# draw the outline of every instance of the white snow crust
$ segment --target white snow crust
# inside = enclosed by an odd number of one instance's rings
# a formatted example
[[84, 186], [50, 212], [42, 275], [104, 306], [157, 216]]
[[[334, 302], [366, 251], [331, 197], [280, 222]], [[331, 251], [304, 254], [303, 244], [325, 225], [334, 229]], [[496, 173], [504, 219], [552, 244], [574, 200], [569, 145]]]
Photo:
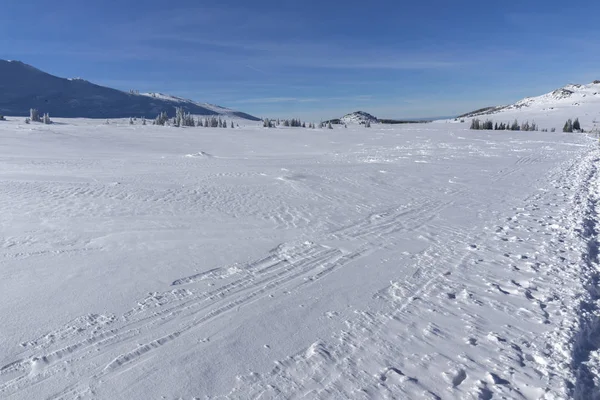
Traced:
[[[545, 132], [469, 131], [468, 124], [443, 121], [429, 124], [317, 129], [267, 129], [250, 122], [236, 129], [183, 128], [131, 125], [125, 120], [57, 119], [53, 125], [25, 124], [20, 117], [0, 123], [0, 399], [157, 399], [162, 398], [305, 399], [558, 399], [598, 395], [598, 256], [599, 147], [596, 136]], [[599, 112], [567, 105], [563, 108], [507, 111], [502, 117], [535, 120], [542, 128], [561, 127], [567, 117], [579, 117], [588, 130]]]

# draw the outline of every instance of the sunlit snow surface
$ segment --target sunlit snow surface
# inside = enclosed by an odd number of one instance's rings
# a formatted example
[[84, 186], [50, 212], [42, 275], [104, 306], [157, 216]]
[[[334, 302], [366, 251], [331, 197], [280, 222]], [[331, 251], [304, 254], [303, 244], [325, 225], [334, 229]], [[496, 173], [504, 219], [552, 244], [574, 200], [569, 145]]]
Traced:
[[125, 121], [57, 120], [54, 125], [24, 124], [21, 118], [0, 122], [0, 398], [29, 399], [289, 398], [358, 399], [562, 398], [591, 392], [598, 376], [594, 340], [600, 330], [590, 283], [597, 279], [598, 139], [582, 134], [470, 131], [466, 122], [322, 129], [242, 127], [236, 129], [178, 128], [130, 125]]

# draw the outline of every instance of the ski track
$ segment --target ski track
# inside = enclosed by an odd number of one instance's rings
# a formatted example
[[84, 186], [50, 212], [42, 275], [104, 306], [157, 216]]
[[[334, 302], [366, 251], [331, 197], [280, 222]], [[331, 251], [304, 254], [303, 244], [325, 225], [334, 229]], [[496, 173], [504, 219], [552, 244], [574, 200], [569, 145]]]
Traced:
[[[480, 398], [599, 398], [600, 327], [597, 206], [600, 193], [597, 171], [600, 153], [596, 145], [574, 150], [569, 158], [536, 180], [541, 189], [514, 201], [510, 214], [490, 211], [479, 226], [445, 224], [443, 215], [457, 208], [483, 208], [484, 201], [469, 197], [469, 190], [478, 190], [465, 184], [427, 191], [408, 187], [401, 203], [367, 202], [352, 190], [368, 184], [374, 191], [381, 182], [370, 177], [361, 185], [359, 178], [327, 178], [300, 171], [285, 171], [258, 186], [280, 188], [270, 192], [236, 184], [218, 185], [213, 179], [245, 180], [249, 173], [218, 173], [194, 187], [133, 187], [126, 180], [119, 184], [14, 180], [0, 181], [0, 208], [34, 208], [38, 216], [52, 211], [57, 217], [173, 215], [188, 209], [199, 215], [216, 212], [235, 218], [245, 216], [272, 222], [274, 230], [303, 231], [255, 260], [220, 266], [172, 280], [169, 290], [152, 292], [122, 315], [85, 314], [35, 339], [22, 342], [18, 357], [0, 366], [0, 398], [23, 398], [45, 384], [57, 389], [47, 399], [95, 398], [119, 375], [157, 357], [169, 357], [164, 350], [215, 321], [256, 302], [267, 300], [277, 291], [296, 292], [342, 273], [345, 268], [380, 251], [396, 247], [400, 237], [415, 237], [427, 245], [424, 250], [411, 254], [400, 275], [372, 295], [377, 309], [355, 309], [341, 331], [334, 332], [293, 355], [275, 362], [274, 369], [239, 376], [234, 388], [220, 398], [382, 398]], [[90, 240], [67, 235], [44, 250], [22, 251], [22, 247], [35, 247], [40, 239], [26, 235], [1, 238], [4, 252], [0, 265], [29, 258], [105, 251]], [[386, 149], [365, 148], [346, 156], [336, 153], [335, 162], [391, 163], [416, 154], [422, 162], [438, 150], [445, 154], [456, 148], [424, 140], [419, 145]], [[536, 164], [550, 162], [553, 150], [535, 147], [488, 178], [495, 185], [505, 185]], [[345, 204], [355, 204], [353, 222], [314, 221], [310, 204], [290, 204], [285, 197], [294, 195], [319, 204], [332, 216]], [[224, 162], [217, 157], [188, 157], [190, 162]], [[391, 196], [397, 188], [391, 185], [380, 188], [382, 197]], [[471, 147], [463, 150], [488, 158], [486, 151]], [[345, 189], [327, 190], [343, 181]]]

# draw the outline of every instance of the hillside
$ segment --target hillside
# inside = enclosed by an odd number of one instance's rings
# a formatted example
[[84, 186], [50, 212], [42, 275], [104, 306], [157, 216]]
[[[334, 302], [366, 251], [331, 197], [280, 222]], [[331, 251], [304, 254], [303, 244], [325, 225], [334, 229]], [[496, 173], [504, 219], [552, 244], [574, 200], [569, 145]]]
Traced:
[[587, 84], [570, 84], [539, 96], [525, 98], [513, 104], [484, 108], [461, 115], [457, 118], [485, 117], [497, 121], [509, 121], [513, 119], [542, 121], [546, 125], [560, 128], [567, 118], [579, 118], [585, 130], [594, 130], [600, 128], [600, 80]]
[[144, 94], [133, 94], [94, 84], [81, 78], [71, 79], [61, 78], [47, 73], [21, 62], [0, 60], [0, 115], [27, 116], [30, 108], [36, 108], [55, 117], [118, 118], [134, 116], [153, 117], [164, 110], [173, 116], [175, 107], [182, 107], [188, 112], [195, 115], [223, 115], [253, 120], [259, 119], [248, 114], [220, 107], [165, 95], [155, 96]]
[[370, 114], [363, 111], [357, 111], [352, 113], [347, 114], [340, 119], [340, 122], [344, 124], [364, 124], [368, 121], [371, 123], [376, 123], [380, 121], [377, 118]]

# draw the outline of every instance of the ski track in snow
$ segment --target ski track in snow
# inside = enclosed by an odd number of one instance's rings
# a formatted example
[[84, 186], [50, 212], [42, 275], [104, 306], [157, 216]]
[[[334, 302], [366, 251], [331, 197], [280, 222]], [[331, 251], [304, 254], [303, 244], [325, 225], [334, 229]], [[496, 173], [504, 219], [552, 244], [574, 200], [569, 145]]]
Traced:
[[[255, 127], [245, 128], [246, 138], [230, 150], [235, 133], [190, 138], [189, 131], [150, 127], [140, 135], [127, 126], [97, 128], [91, 125], [52, 127], [56, 134], [72, 135], [63, 150], [53, 136], [40, 139], [55, 152], [23, 151], [39, 133], [21, 125], [0, 126], [0, 132], [17, 153], [2, 150], [0, 183], [3, 226], [12, 226], [1, 239], [0, 279], [19, 282], [28, 274], [14, 267], [25, 265], [56, 286], [52, 273], [79, 280], [78, 270], [61, 266], [98, 260], [100, 264], [139, 260], [167, 264], [171, 257], [203, 257], [196, 242], [276, 244], [265, 254], [247, 247], [227, 247], [232, 254], [210, 259], [203, 266], [183, 264], [153, 281], [154, 289], [122, 313], [106, 309], [102, 294], [88, 314], [71, 314], [68, 305], [57, 303], [42, 312], [70, 315], [66, 324], [21, 331], [13, 324], [0, 356], [0, 398], [146, 398], [159, 395], [168, 398], [432, 398], [585, 398], [600, 397], [600, 344], [597, 202], [600, 194], [597, 171], [600, 154], [597, 144], [582, 136], [545, 133], [480, 133], [434, 125], [338, 130], [303, 139], [309, 151]], [[274, 340], [262, 350], [289, 349], [276, 341], [290, 341], [293, 352], [261, 353], [267, 364], [252, 364], [258, 350], [236, 347], [247, 321], [267, 321], [256, 333]], [[186, 367], [187, 353], [213, 357], [211, 350], [262, 368], [255, 370], [234, 365], [199, 378], [200, 372]], [[283, 323], [268, 314], [287, 316], [284, 305], [293, 303], [301, 308], [311, 300], [315, 311], [331, 309], [317, 320], [307, 320], [290, 308], [291, 326], [309, 326], [298, 338], [294, 328], [267, 332]], [[212, 148], [191, 153], [216, 155], [191, 158], [189, 144], [162, 151], [168, 134], [183, 135], [180, 140], [212, 144]], [[116, 137], [119, 129], [135, 138], [72, 158], [68, 145], [85, 152], [90, 144]], [[131, 273], [110, 269], [118, 278], [104, 277], [109, 282], [144, 279], [144, 274], [163, 272], [136, 266]], [[26, 303], [14, 313], [0, 308], [0, 323], [28, 310]], [[528, 134], [554, 141], [551, 147], [534, 144]], [[39, 269], [39, 262], [55, 265], [56, 272]], [[170, 368], [186, 372], [162, 380]], [[214, 378], [226, 386], [202, 386]], [[133, 302], [130, 294], [109, 290]]]

